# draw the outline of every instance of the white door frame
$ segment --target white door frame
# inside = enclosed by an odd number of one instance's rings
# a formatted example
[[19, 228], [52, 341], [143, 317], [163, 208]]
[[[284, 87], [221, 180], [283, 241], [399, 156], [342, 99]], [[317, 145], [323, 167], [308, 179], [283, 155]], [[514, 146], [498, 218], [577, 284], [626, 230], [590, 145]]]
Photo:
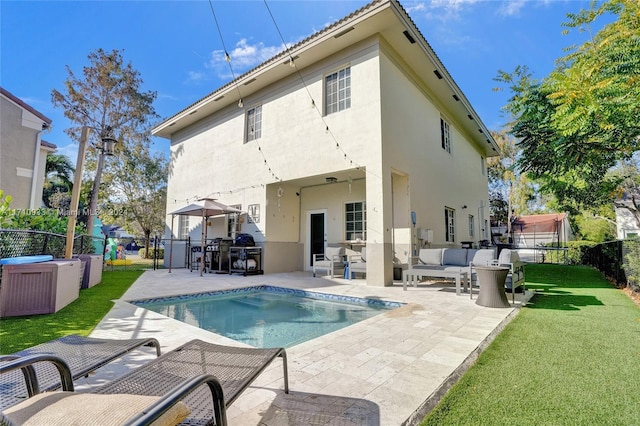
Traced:
[[310, 260], [311, 254], [311, 214], [323, 214], [324, 220], [324, 248], [326, 249], [327, 245], [328, 233], [327, 221], [328, 213], [328, 209], [324, 208], [325, 209], [320, 209], [308, 210], [306, 213], [306, 222], [305, 245], [305, 270], [308, 271], [312, 270], [312, 265]]

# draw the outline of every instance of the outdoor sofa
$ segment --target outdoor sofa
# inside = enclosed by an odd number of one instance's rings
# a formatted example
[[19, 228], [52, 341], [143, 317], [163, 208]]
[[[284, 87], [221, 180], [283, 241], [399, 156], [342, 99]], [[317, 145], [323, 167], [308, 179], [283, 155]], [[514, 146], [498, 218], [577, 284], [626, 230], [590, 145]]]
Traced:
[[476, 251], [475, 249], [449, 248], [428, 248], [419, 250], [416, 264], [413, 257], [409, 268], [403, 272], [403, 288], [406, 292], [407, 284], [411, 284], [416, 288], [417, 282], [420, 278], [431, 277], [455, 279], [457, 296], [461, 294], [461, 282], [467, 289], [469, 272], [469, 265]]
[[[33, 355], [34, 359], [41, 361], [47, 356], [60, 372], [63, 392], [39, 394], [2, 412], [11, 421], [20, 423], [32, 417], [36, 423], [44, 421], [48, 425], [65, 413], [60, 424], [71, 424], [70, 413], [77, 412], [78, 403], [85, 405], [78, 415], [91, 419], [97, 414], [91, 410], [99, 410], [103, 413], [113, 409], [114, 415], [100, 421], [101, 426], [112, 424], [140, 425], [157, 424], [173, 424], [208, 425], [213, 424], [220, 426], [227, 424], [226, 410], [253, 381], [278, 357], [283, 358], [284, 390], [288, 394], [288, 378], [286, 353], [284, 348], [248, 348], [217, 345], [198, 340], [193, 340], [116, 379], [90, 392], [83, 393], [73, 392], [73, 384], [67, 364], [61, 358], [50, 355]], [[0, 364], [0, 374], [22, 368], [31, 362], [28, 356]]]

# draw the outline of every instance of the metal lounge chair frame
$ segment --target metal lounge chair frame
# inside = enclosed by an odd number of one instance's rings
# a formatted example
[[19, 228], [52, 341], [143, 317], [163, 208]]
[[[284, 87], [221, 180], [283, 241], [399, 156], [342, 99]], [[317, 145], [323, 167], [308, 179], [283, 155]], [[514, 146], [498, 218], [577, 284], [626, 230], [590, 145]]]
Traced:
[[[77, 335], [69, 335], [8, 355], [0, 356], [0, 365], [12, 360], [39, 355], [46, 355], [58, 357], [64, 360], [70, 371], [70, 375], [73, 380], [86, 376], [93, 371], [141, 346], [154, 346], [158, 357], [161, 353], [160, 345], [157, 339], [153, 338], [127, 339], [104, 339], [85, 337]], [[22, 375], [18, 369], [4, 375], [0, 379], [0, 411], [40, 392], [55, 390], [63, 387], [59, 371], [51, 362], [42, 362], [21, 367]]]
[[[195, 425], [212, 425], [221, 426], [227, 424], [226, 410], [239, 396], [271, 363], [277, 356], [283, 359], [284, 383], [284, 392], [288, 393], [288, 378], [286, 352], [284, 348], [268, 348], [264, 349], [235, 347], [212, 344], [199, 340], [192, 340], [174, 350], [91, 392], [98, 394], [132, 394], [161, 397], [158, 401], [136, 416], [129, 420], [129, 425], [146, 425], [158, 418], [173, 405], [181, 400], [188, 406], [191, 412], [189, 416], [182, 424]], [[53, 362], [64, 376], [64, 361], [55, 358]], [[68, 383], [62, 390], [73, 391], [73, 383]], [[0, 366], [0, 373], [8, 366]], [[17, 362], [25, 362], [22, 358]]]

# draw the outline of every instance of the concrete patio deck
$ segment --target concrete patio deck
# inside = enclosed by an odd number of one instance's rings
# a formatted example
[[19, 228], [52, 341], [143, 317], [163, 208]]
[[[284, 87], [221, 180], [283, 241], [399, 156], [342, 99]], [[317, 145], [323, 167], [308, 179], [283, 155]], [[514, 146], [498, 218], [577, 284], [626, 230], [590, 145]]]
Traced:
[[[182, 269], [174, 269], [170, 274], [167, 270], [147, 271], [136, 281], [92, 333], [93, 337], [121, 338], [154, 337], [160, 341], [164, 353], [191, 339], [197, 338], [215, 343], [242, 346], [243, 344], [140, 308], [126, 302], [130, 300], [236, 288], [263, 284], [359, 297], [372, 298], [408, 303], [404, 307], [389, 311], [343, 329], [287, 349], [289, 364], [290, 394], [283, 394], [282, 365], [278, 359], [232, 404], [227, 413], [230, 425], [253, 425], [416, 425], [429, 409], [516, 313], [518, 309], [532, 294], [517, 294], [516, 305], [504, 310], [477, 306], [467, 293], [456, 297], [454, 283], [423, 283], [404, 292], [399, 282], [390, 287], [365, 286], [365, 280], [319, 277], [314, 279], [309, 272], [248, 276], [220, 274], [200, 274]], [[98, 386], [154, 358], [152, 350], [135, 352], [102, 368], [78, 384], [78, 389]]]

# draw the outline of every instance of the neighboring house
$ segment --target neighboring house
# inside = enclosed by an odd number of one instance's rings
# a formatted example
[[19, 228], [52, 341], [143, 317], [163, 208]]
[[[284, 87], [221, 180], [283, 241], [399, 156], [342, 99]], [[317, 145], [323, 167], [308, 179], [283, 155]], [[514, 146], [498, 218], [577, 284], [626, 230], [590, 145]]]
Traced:
[[512, 241], [516, 248], [533, 248], [537, 246], [552, 244], [562, 246], [567, 242], [575, 239], [569, 222], [567, 213], [555, 213], [551, 214], [525, 215], [516, 217], [512, 223]]
[[618, 239], [639, 238], [640, 236], [640, 224], [638, 219], [631, 210], [635, 210], [631, 197], [626, 194], [622, 199], [618, 200], [614, 203], [615, 207], [617, 236]]
[[56, 146], [41, 139], [42, 133], [50, 127], [52, 120], [48, 118], [0, 86], [0, 187], [4, 192], [4, 196], [9, 195], [13, 197], [10, 207], [14, 209], [36, 209], [41, 207], [47, 154], [55, 152]]
[[[173, 221], [170, 213], [201, 197], [215, 198], [248, 213], [240, 217], [240, 232], [253, 234], [256, 244], [263, 247], [264, 272], [310, 270], [314, 253], [322, 253], [328, 244], [357, 249], [364, 240], [367, 251], [367, 284], [380, 286], [392, 284], [394, 262], [406, 263], [411, 252], [424, 245], [460, 247], [460, 242], [489, 239], [488, 184], [485, 158], [498, 155], [498, 148], [484, 124], [401, 5], [395, 0], [378, 0], [371, 3], [254, 68], [156, 126], [152, 134], [171, 139], [171, 171], [167, 193], [167, 228], [172, 227], [175, 236], [201, 239], [200, 218], [180, 216]], [[208, 238], [229, 236], [235, 221], [212, 217], [207, 223]]]

